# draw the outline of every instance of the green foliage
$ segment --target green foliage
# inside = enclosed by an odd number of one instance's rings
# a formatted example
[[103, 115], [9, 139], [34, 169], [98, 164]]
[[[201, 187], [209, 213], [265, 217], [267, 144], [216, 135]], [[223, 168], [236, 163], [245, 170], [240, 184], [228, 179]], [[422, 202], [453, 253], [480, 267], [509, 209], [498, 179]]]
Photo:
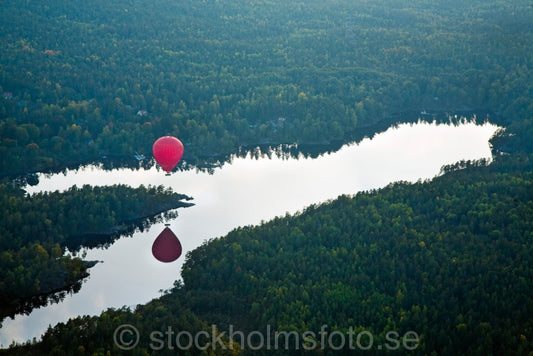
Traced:
[[[308, 208], [300, 214], [275, 219], [260, 226], [239, 228], [222, 238], [214, 240], [191, 252], [183, 268], [184, 290], [175, 296], [188, 300], [193, 310], [204, 320], [221, 325], [230, 322], [248, 330], [257, 330], [271, 324], [275, 330], [318, 331], [323, 324], [337, 330], [360, 327], [382, 337], [392, 329], [402, 335], [410, 329], [419, 333], [423, 341], [418, 352], [429, 355], [433, 350], [440, 354], [525, 354], [533, 350], [532, 331], [533, 296], [528, 281], [533, 280], [533, 176], [530, 158], [516, 170], [502, 160], [488, 167], [476, 167], [449, 173], [430, 182], [411, 184], [397, 183], [378, 191], [357, 194], [353, 197], [343, 196], [329, 203]], [[220, 296], [231, 295], [233, 301], [218, 307]]]
[[358, 126], [367, 126], [402, 111], [436, 110], [443, 112], [461, 109], [478, 109], [498, 113], [507, 120], [522, 120], [532, 109], [532, 54], [533, 40], [530, 21], [533, 11], [528, 1], [495, 0], [474, 5], [463, 1], [321, 1], [145, 1], [56, 1], [52, 4], [33, 0], [23, 2], [8, 0], [2, 2], [0, 18], [0, 88], [14, 97], [0, 100], [0, 174], [4, 175], [62, 167], [67, 164], [97, 160], [100, 155], [130, 156], [137, 151], [148, 155], [154, 140], [160, 135], [171, 134], [184, 140], [186, 160], [234, 152], [242, 145], [269, 143], [319, 143], [352, 140]]
[[[10, 356], [19, 355], [55, 355], [59, 356], [68, 355], [159, 355], [219, 355], [232, 356], [240, 354], [239, 346], [229, 345], [227, 335], [221, 335], [209, 325], [199, 319], [179, 300], [174, 299], [164, 303], [160, 301], [155, 301], [145, 306], [138, 306], [133, 312], [129, 308], [109, 309], [96, 316], [91, 317], [87, 316], [72, 319], [65, 323], [60, 323], [46, 333], [39, 344], [29, 343], [13, 347], [8, 350]], [[176, 340], [176, 335], [185, 330], [193, 336], [199, 333], [214, 335], [220, 348], [216, 349], [209, 348], [202, 350], [191, 348], [190, 350], [180, 346]], [[134, 326], [139, 334], [138, 342], [132, 350], [121, 349], [114, 341], [115, 336], [114, 331], [125, 325]], [[204, 339], [198, 341], [201, 345], [205, 345], [208, 341]], [[180, 341], [185, 345], [189, 341]]]

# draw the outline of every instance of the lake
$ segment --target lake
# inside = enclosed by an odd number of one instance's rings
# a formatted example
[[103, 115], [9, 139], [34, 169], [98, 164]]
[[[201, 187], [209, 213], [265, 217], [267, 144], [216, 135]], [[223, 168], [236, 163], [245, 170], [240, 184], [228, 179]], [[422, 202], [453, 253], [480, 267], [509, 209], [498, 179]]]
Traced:
[[401, 125], [354, 144], [343, 145], [340, 150], [313, 158], [290, 158], [273, 155], [269, 158], [235, 157], [229, 162], [209, 173], [199, 170], [178, 171], [169, 176], [155, 166], [148, 169], [124, 169], [105, 170], [95, 165], [51, 175], [39, 175], [39, 185], [26, 188], [29, 193], [40, 191], [64, 190], [74, 185], [100, 185], [127, 184], [132, 186], [161, 184], [192, 197], [194, 206], [178, 209], [178, 217], [167, 222], [183, 244], [183, 255], [174, 263], [160, 263], [151, 254], [151, 244], [164, 227], [164, 223], [156, 223], [147, 230], [135, 232], [132, 237], [120, 238], [107, 249], [97, 248], [87, 250], [85, 259], [103, 261], [90, 269], [90, 275], [79, 292], [68, 296], [60, 303], [33, 310], [30, 315], [19, 315], [14, 319], [5, 319], [0, 330], [0, 344], [6, 348], [12, 341], [23, 342], [36, 336], [38, 340], [47, 327], [79, 315], [96, 315], [110, 307], [133, 306], [147, 302], [161, 294], [160, 290], [171, 288], [175, 280], [180, 278], [180, 271], [186, 253], [209, 239], [223, 236], [238, 226], [257, 224], [277, 216], [300, 211], [308, 205], [323, 202], [343, 194], [350, 194], [383, 187], [392, 182], [430, 179], [438, 175], [442, 166], [459, 161], [492, 157], [488, 141], [499, 127], [486, 123], [464, 122], [458, 125], [421, 122]]

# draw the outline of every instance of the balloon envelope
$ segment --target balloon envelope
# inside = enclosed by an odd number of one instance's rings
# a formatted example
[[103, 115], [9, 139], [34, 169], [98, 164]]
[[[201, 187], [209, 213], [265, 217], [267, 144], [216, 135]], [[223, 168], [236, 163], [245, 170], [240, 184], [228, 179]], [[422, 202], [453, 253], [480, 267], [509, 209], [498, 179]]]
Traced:
[[154, 257], [158, 260], [162, 262], [172, 262], [179, 258], [182, 252], [182, 247], [180, 242], [177, 237], [172, 231], [169, 227], [165, 227], [165, 228], [159, 235], [154, 242], [152, 246], [152, 253]]
[[159, 164], [166, 172], [170, 172], [177, 164], [183, 156], [184, 148], [182, 142], [178, 139], [172, 136], [164, 136], [155, 141], [153, 145], [153, 153], [154, 157]]

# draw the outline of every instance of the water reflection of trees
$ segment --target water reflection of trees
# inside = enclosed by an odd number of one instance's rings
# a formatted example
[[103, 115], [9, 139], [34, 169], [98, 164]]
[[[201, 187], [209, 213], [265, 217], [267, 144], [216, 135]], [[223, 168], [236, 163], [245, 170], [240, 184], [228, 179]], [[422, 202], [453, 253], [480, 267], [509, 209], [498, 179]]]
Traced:
[[[85, 278], [62, 289], [54, 291], [50, 293], [42, 294], [16, 300], [11, 303], [0, 306], [0, 327], [2, 327], [2, 321], [9, 316], [12, 320], [17, 315], [21, 314], [25, 315], [29, 315], [33, 310], [53, 304], [57, 304], [63, 301], [68, 295], [72, 295], [79, 292], [83, 283], [84, 283], [87, 278]], [[97, 263], [89, 261], [86, 263], [91, 266]]]
[[[391, 113], [386, 119], [374, 124], [360, 127], [352, 133], [349, 140], [337, 141], [325, 140], [321, 142], [309, 143], [301, 143], [297, 142], [289, 143], [270, 143], [242, 145], [233, 152], [227, 154], [198, 156], [183, 158], [174, 171], [183, 171], [194, 170], [205, 173], [214, 174], [215, 170], [237, 159], [250, 157], [255, 159], [275, 157], [279, 159], [303, 159], [316, 158], [322, 155], [335, 153], [345, 144], [359, 143], [366, 138], [372, 139], [376, 135], [384, 132], [391, 128], [395, 128], [402, 124], [414, 124], [419, 122], [458, 125], [471, 121], [481, 122], [490, 121], [498, 121], [496, 114], [485, 110], [474, 110], [467, 109], [461, 110], [420, 112], [416, 111], [406, 111]], [[62, 172], [65, 176], [69, 170], [77, 170], [81, 167], [93, 165], [105, 170], [121, 169], [140, 170], [148, 170], [155, 166], [159, 169], [153, 157], [149, 156], [140, 158], [136, 156], [117, 156], [108, 155], [99, 157], [99, 159], [81, 166], [79, 162], [52, 170], [41, 172], [45, 177]], [[20, 185], [38, 185], [38, 176], [34, 173], [15, 178]]]
[[76, 283], [87, 276], [89, 265], [80, 258], [71, 255], [65, 251], [78, 251], [82, 248], [100, 247], [105, 248], [122, 236], [131, 236], [137, 231], [143, 231], [153, 224], [168, 219], [174, 219], [177, 215], [177, 208], [190, 206], [189, 197], [164, 187], [142, 186], [135, 188], [124, 185], [117, 185], [104, 187], [74, 186], [63, 192], [40, 192], [27, 196], [23, 190], [0, 183], [0, 193], [2, 222], [0, 226], [0, 308], [6, 316], [15, 313], [19, 310], [29, 311], [33, 305], [39, 305], [49, 295], [54, 296], [56, 292]]
[[132, 237], [135, 233], [140, 232], [148, 231], [151, 225], [174, 219], [178, 216], [177, 210], [171, 210], [157, 215], [125, 221], [123, 225], [106, 232], [82, 234], [70, 237], [65, 243], [65, 247], [70, 251], [76, 253], [85, 248], [102, 248], [107, 249], [117, 240], [122, 237]]
[[[108, 232], [85, 234], [81, 234], [70, 238], [66, 241], [65, 246], [71, 253], [77, 253], [83, 249], [88, 248], [108, 248], [117, 240], [122, 237], [132, 237], [135, 233], [147, 231], [154, 224], [163, 222], [170, 219], [175, 219], [178, 215], [177, 210], [172, 210], [154, 216], [127, 221], [120, 227]], [[34, 309], [44, 307], [50, 304], [56, 304], [64, 300], [67, 295], [72, 295], [80, 291], [83, 284], [88, 278], [83, 278], [63, 288], [46, 293], [23, 298], [19, 298], [0, 306], [0, 328], [2, 319], [9, 317], [13, 318], [19, 314], [29, 315]], [[92, 267], [99, 261], [83, 261], [88, 268]]]

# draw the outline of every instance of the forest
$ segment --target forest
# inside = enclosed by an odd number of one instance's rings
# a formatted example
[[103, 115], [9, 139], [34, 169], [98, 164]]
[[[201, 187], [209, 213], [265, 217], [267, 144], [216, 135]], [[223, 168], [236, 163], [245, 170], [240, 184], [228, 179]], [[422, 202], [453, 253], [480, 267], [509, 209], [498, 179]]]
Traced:
[[[416, 351], [397, 350], [394, 354], [447, 355], [530, 355], [533, 351], [533, 172], [533, 8], [528, 0], [486, 2], [381, 0], [284, 1], [168, 0], [67, 1], [5, 0], [0, 5], [0, 178], [0, 294], [3, 317], [28, 310], [21, 300], [72, 287], [87, 275], [91, 262], [65, 255], [64, 250], [88, 244], [87, 236], [104, 234], [109, 244], [132, 225], [142, 229], [152, 216], [187, 204], [188, 197], [159, 187], [73, 187], [66, 191], [27, 195], [18, 185], [34, 172], [51, 172], [95, 162], [118, 167], [137, 153], [146, 155], [151, 165], [151, 145], [156, 137], [168, 134], [181, 138], [186, 148], [179, 170], [217, 163], [245, 147], [289, 145], [296, 152], [306, 145], [321, 149], [360, 138], [361, 134], [407, 120], [445, 120], [464, 110], [504, 127], [491, 141], [493, 162], [461, 162], [443, 168], [441, 175], [429, 181], [392, 184], [383, 189], [346, 196], [253, 226], [237, 227], [224, 237], [214, 238], [189, 253], [175, 284], [161, 297], [134, 308], [107, 309], [98, 316], [81, 316], [50, 327], [40, 340], [0, 351], [7, 355], [125, 355], [176, 354], [177, 350], [155, 350], [148, 331], [163, 330], [169, 325], [192, 333], [216, 331], [223, 345], [230, 345], [229, 326], [248, 333], [269, 326], [276, 331], [317, 333], [327, 323], [329, 332], [364, 331], [374, 334], [374, 346], [386, 344], [390, 329], [402, 335], [414, 330], [419, 337]], [[296, 343], [286, 350], [251, 350], [238, 343], [235, 348], [189, 349], [180, 354], [295, 354], [357, 354], [357, 350], [314, 347], [311, 351]], [[119, 349], [113, 337], [117, 326], [127, 323], [135, 326], [143, 336], [133, 350]], [[375, 347], [360, 354], [384, 354]]]
[[101, 161], [103, 157], [130, 157], [137, 152], [149, 156], [153, 140], [167, 133], [181, 138], [185, 145], [185, 161], [216, 160], [218, 156], [238, 151], [239, 147], [259, 144], [351, 142], [359, 128], [395, 117], [395, 113], [408, 111], [452, 113], [457, 110], [484, 110], [499, 124], [524, 119], [532, 109], [532, 8], [529, 1], [492, 0], [488, 3], [472, 5], [457, 0], [445, 2], [417, 1], [280, 1], [156, 1], [58, 1], [51, 3], [34, 0], [23, 2], [8, 0], [2, 3], [0, 41], [3, 49], [0, 64], [0, 175], [4, 176], [37, 171], [56, 170], [68, 165]]

